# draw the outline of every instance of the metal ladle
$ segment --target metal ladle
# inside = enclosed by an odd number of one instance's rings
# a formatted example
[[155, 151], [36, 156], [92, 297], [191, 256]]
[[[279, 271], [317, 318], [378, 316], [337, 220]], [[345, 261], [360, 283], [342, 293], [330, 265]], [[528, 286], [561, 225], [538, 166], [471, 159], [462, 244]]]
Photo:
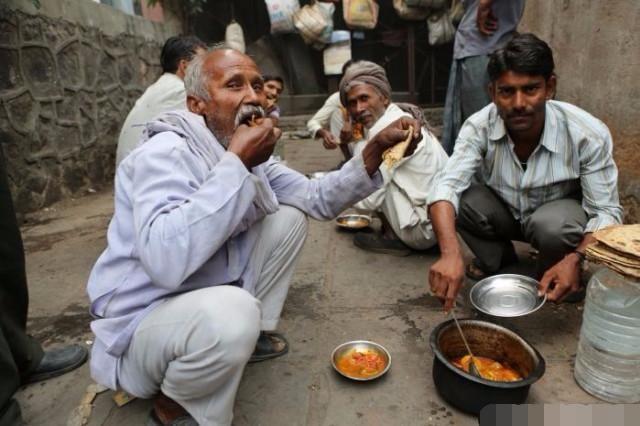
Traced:
[[451, 312], [452, 316], [460, 334], [470, 357], [469, 364], [469, 373], [474, 376], [481, 378], [483, 378], [476, 366], [474, 361], [474, 357], [469, 346], [461, 327], [456, 317], [454, 311], [453, 307], [450, 312]]

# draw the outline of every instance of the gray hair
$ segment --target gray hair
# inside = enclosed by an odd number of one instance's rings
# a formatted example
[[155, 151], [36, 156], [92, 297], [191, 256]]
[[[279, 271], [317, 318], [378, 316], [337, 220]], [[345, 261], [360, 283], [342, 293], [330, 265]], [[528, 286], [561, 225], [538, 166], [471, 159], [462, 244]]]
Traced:
[[187, 68], [184, 79], [184, 83], [187, 96], [190, 95], [208, 102], [210, 98], [207, 88], [207, 84], [209, 76], [204, 72], [204, 64], [206, 56], [213, 51], [227, 49], [231, 49], [225, 42], [222, 42], [211, 45], [204, 53], [194, 56]]

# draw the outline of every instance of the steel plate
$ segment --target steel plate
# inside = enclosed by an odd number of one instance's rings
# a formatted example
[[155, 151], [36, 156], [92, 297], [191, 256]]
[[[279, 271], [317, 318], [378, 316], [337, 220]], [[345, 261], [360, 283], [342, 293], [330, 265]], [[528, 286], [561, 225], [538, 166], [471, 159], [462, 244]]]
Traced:
[[482, 280], [476, 283], [471, 290], [470, 297], [472, 305], [481, 312], [498, 317], [517, 317], [529, 314], [539, 309], [546, 302], [546, 295], [540, 298], [537, 293], [538, 281], [532, 278], [525, 276], [513, 274], [503, 274], [489, 277]]

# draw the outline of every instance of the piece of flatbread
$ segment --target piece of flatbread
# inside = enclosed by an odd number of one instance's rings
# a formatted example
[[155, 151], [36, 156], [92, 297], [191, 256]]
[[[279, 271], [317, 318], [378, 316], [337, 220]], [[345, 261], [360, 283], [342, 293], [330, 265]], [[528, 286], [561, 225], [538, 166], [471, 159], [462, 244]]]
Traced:
[[593, 235], [597, 241], [617, 251], [640, 258], [640, 224], [632, 224], [630, 225], [623, 225], [613, 226], [597, 231]]
[[414, 134], [414, 130], [412, 126], [409, 126], [407, 138], [403, 141], [398, 143], [392, 147], [384, 151], [382, 158], [385, 165], [390, 169], [399, 161], [403, 158], [410, 143], [412, 139]]
[[640, 268], [640, 259], [615, 250], [601, 243], [597, 242], [588, 246], [586, 250], [586, 254], [589, 260], [597, 261], [602, 260], [617, 263], [621, 265], [637, 268]]

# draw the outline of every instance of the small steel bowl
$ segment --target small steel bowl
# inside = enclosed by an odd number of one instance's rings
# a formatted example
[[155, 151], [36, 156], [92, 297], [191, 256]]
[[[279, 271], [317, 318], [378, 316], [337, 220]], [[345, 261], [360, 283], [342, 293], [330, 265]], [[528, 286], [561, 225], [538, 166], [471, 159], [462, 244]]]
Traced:
[[[391, 365], [391, 356], [385, 347], [375, 342], [363, 340], [356, 340], [347, 342], [340, 345], [333, 350], [331, 357], [331, 363], [333, 367], [338, 373], [347, 378], [357, 381], [370, 381], [378, 378], [384, 375], [389, 369]], [[371, 351], [375, 352], [385, 360], [385, 366], [383, 370], [374, 375], [365, 378], [352, 376], [342, 371], [338, 367], [338, 363], [340, 359], [354, 350], [363, 351]]]
[[371, 217], [366, 215], [354, 214], [348, 214], [340, 216], [336, 219], [336, 223], [339, 227], [347, 229], [362, 229], [370, 226], [371, 222]]
[[488, 277], [476, 283], [472, 288], [470, 292], [470, 299], [472, 304], [476, 309], [485, 314], [496, 317], [517, 317], [526, 315], [537, 311], [546, 302], [546, 295], [538, 297], [538, 281], [532, 278], [526, 276], [514, 274], [502, 274]]

